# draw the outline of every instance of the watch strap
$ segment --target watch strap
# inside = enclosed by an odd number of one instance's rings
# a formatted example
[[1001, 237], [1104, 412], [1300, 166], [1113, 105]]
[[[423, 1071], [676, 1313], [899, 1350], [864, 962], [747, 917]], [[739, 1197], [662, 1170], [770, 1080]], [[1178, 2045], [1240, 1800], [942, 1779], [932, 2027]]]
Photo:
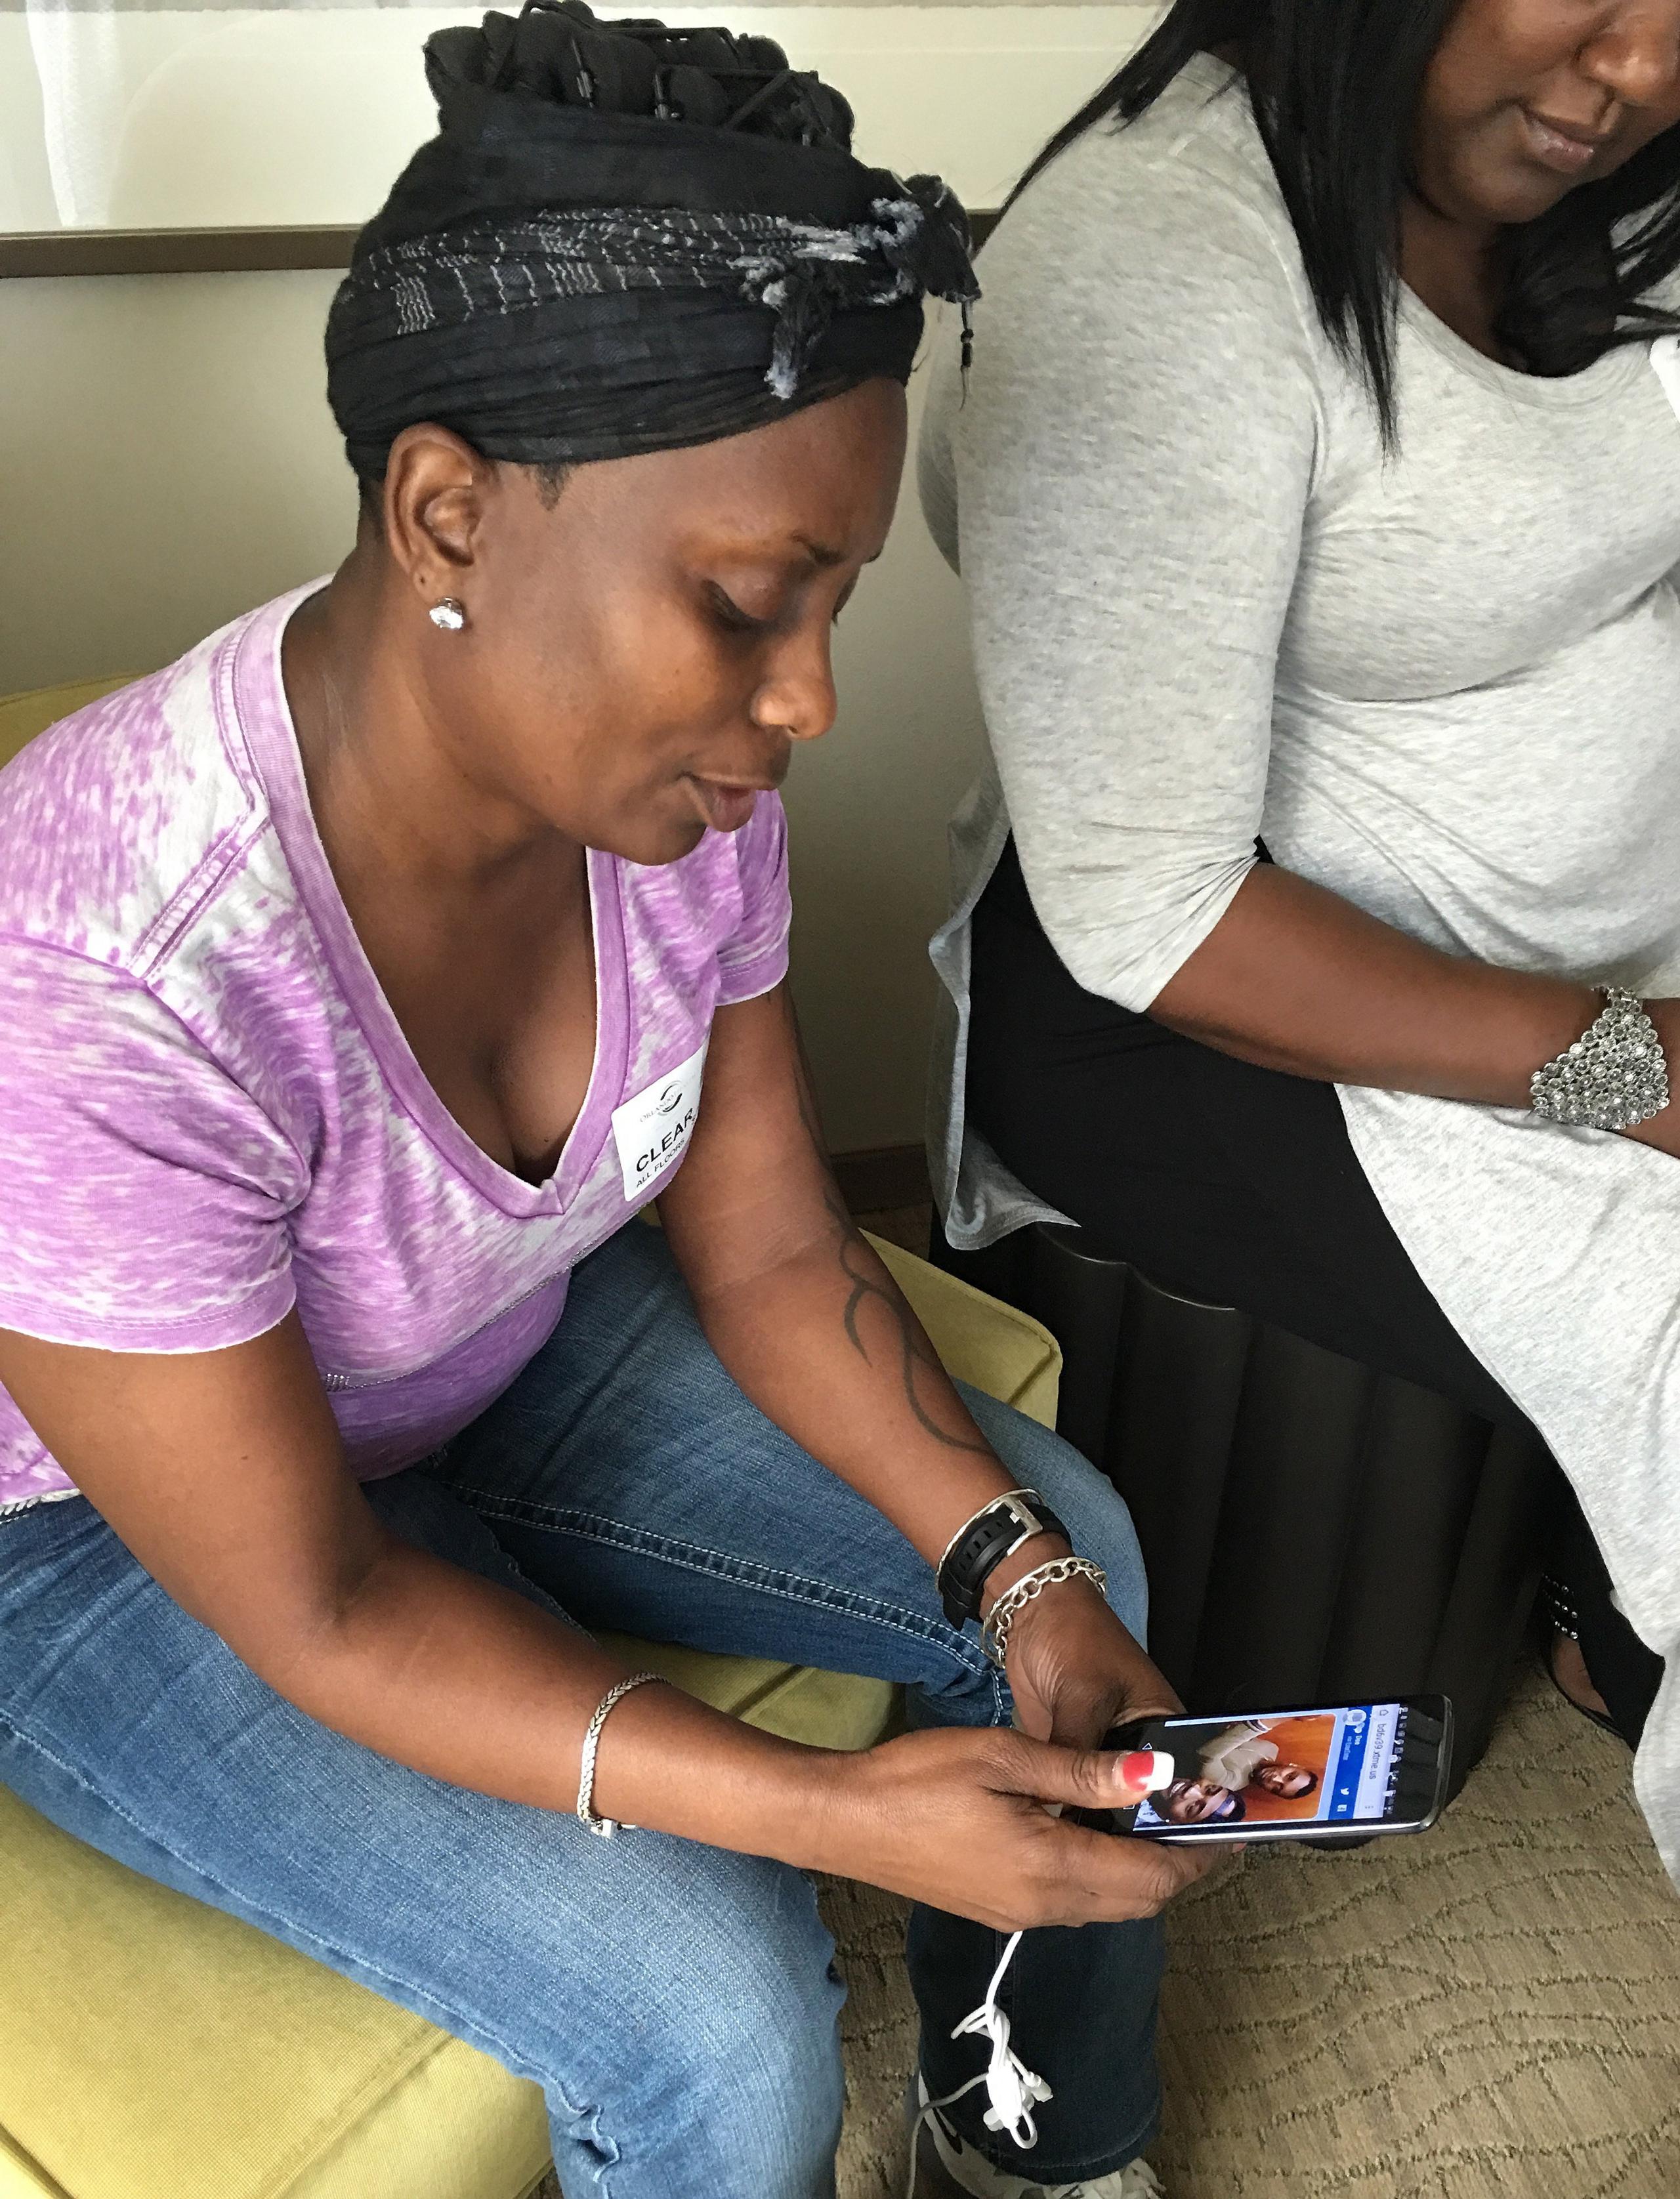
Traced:
[[979, 1617], [984, 1586], [997, 1566], [1033, 1537], [1049, 1533], [1070, 1541], [1065, 1526], [1037, 1491], [1022, 1489], [995, 1500], [971, 1519], [949, 1544], [938, 1567], [937, 1583], [947, 1621], [957, 1628]]

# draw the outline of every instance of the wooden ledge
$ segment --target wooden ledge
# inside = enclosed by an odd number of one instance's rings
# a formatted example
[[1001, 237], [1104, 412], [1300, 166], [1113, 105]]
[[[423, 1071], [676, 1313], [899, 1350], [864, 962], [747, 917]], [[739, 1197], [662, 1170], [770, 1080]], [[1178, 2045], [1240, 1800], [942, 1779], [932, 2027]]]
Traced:
[[[285, 271], [347, 268], [358, 229], [354, 225], [251, 228], [63, 230], [0, 234], [0, 279], [58, 277]], [[972, 215], [976, 240], [983, 242], [999, 217], [989, 210]]]

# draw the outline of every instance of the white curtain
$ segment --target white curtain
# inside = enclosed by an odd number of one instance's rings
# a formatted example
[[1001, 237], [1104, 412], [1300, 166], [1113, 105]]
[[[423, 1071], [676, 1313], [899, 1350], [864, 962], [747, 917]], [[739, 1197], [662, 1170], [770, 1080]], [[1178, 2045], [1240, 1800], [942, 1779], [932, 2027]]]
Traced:
[[114, 0], [77, 0], [76, 5], [51, 4], [50, 0], [25, 0], [27, 27], [42, 97], [46, 155], [53, 195], [60, 221], [67, 226], [98, 226], [107, 224], [118, 140], [126, 100]]
[[[285, 97], [306, 98], [310, 73], [341, 50], [353, 67], [365, 58], [366, 33], [335, 24], [320, 38], [286, 18], [341, 18], [347, 26], [415, 12], [427, 20], [472, 20], [484, 0], [22, 0], [21, 18], [0, 0], [0, 32], [9, 20], [22, 35], [0, 38], [0, 129], [22, 129], [30, 140], [24, 189], [38, 207], [49, 193], [59, 223], [67, 227], [189, 226], [251, 220], [241, 182], [262, 172], [236, 131], [266, 112], [265, 59], [270, 54], [286, 59], [297, 80]], [[34, 118], [14, 119], [3, 73], [32, 67], [39, 86], [42, 136], [36, 138]], [[225, 107], [208, 102], [219, 67], [230, 72]], [[417, 85], [417, 32], [400, 49]], [[0, 193], [0, 229], [7, 226]]]

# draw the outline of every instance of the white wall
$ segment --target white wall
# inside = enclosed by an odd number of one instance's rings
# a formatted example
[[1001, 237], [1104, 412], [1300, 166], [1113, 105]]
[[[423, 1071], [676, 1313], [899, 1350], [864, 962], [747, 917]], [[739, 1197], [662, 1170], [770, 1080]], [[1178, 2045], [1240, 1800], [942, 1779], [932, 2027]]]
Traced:
[[352, 484], [324, 400], [320, 331], [337, 277], [326, 273], [67, 279], [0, 282], [0, 538], [8, 542], [10, 586], [0, 588], [0, 691], [158, 665], [241, 610], [338, 561], [353, 531]]
[[[481, 8], [324, 0], [242, 6], [208, 0], [187, 7], [76, 5], [0, 6], [0, 229], [353, 223], [368, 218], [403, 160], [434, 125], [419, 56], [423, 38], [441, 24], [476, 21]], [[1029, 155], [1135, 40], [1156, 11], [1147, 0], [937, 0], [919, 6], [852, 0], [714, 5], [714, 0], [668, 0], [660, 11], [672, 23], [716, 21], [780, 40], [796, 67], [817, 69], [843, 90], [855, 109], [859, 155], [882, 166], [939, 172], [973, 205], [992, 204]]]
[[[335, 276], [329, 273], [0, 281], [0, 536], [7, 548], [0, 605], [0, 693], [69, 678], [152, 668], [249, 605], [335, 563], [350, 541], [354, 499], [322, 393], [321, 332]], [[843, 715], [830, 738], [797, 759], [790, 787], [798, 899], [795, 978], [833, 1145], [844, 1152], [919, 1140], [933, 983], [925, 943], [944, 913], [944, 821], [971, 771], [980, 737], [959, 589], [932, 550], [910, 492], [887, 556], [860, 587], [837, 642]], [[1110, 70], [1146, 15], [1138, 9], [1008, 8], [725, 9], [726, 19], [767, 26], [855, 98], [866, 150], [893, 166], [942, 167], [977, 205], [989, 202], [1056, 120]], [[237, 220], [350, 221], [370, 210], [417, 125], [375, 118], [350, 162], [335, 126], [337, 166], [324, 184], [319, 162], [273, 157], [276, 131], [307, 137], [319, 116], [300, 95], [276, 109], [263, 157], [241, 172], [225, 129], [197, 201], [188, 189], [201, 143], [185, 125], [194, 99], [207, 97], [204, 52], [188, 46], [193, 66], [169, 92], [171, 128], [160, 131], [152, 78], [145, 219], [218, 220], [190, 206], [239, 190]], [[248, 100], [242, 129], [260, 137], [247, 19], [230, 31]], [[365, 44], [418, 35], [408, 10], [370, 25], [359, 9], [350, 27]], [[139, 219], [141, 172], [131, 168], [118, 221]], [[276, 196], [289, 173], [307, 204]]]
[[[321, 393], [320, 329], [335, 277], [289, 274], [0, 283], [0, 355], [7, 363], [0, 416], [0, 536], [9, 547], [0, 598], [0, 693], [75, 677], [150, 669], [248, 606], [337, 562], [354, 525], [351, 481]], [[798, 755], [789, 790], [800, 898], [796, 983], [832, 1140], [840, 1151], [913, 1141], [919, 1136], [931, 979], [923, 948], [943, 912], [943, 820], [964, 786], [979, 738], [959, 589], [934, 552], [911, 496], [885, 559], [866, 575], [837, 637], [842, 720], [824, 744]]]

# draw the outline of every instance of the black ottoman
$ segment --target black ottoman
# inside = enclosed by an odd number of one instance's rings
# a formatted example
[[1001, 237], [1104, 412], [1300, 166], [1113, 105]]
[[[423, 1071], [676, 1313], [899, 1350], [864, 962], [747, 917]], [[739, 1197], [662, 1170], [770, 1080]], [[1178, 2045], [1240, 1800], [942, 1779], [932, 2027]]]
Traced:
[[1234, 1309], [1197, 1304], [1163, 1291], [1124, 1263], [1093, 1256], [1076, 1228], [1035, 1225], [978, 1255], [953, 1252], [935, 1218], [933, 1260], [1044, 1322], [1066, 1356], [1058, 1428], [1114, 1482], [1135, 1519], [1151, 1585], [1150, 1651], [1192, 1711], [1213, 1714], [1437, 1691], [1452, 1698], [1457, 1718], [1454, 1793], [1483, 1752], [1509, 1685], [1565, 1484], [1538, 1435], [1499, 1428], [1432, 1392], [1364, 1367]]

